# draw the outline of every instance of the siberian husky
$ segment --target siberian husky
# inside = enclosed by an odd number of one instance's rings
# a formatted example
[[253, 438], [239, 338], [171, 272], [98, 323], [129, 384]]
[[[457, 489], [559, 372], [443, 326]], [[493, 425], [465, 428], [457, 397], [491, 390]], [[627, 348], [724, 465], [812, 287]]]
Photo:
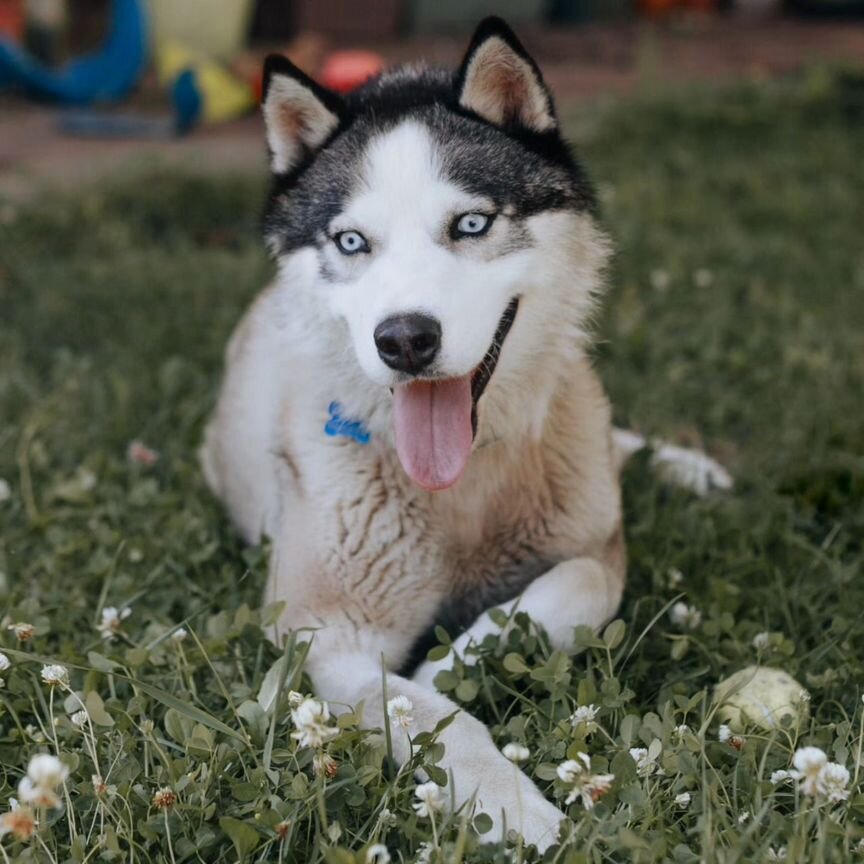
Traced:
[[[453, 662], [451, 656], [404, 673], [413, 649], [436, 621], [463, 629], [454, 652], [497, 629], [484, 609], [516, 606], [545, 628], [553, 645], [568, 648], [575, 624], [599, 627], [617, 611], [626, 570], [618, 473], [622, 453], [645, 442], [631, 435], [613, 436], [608, 402], [585, 351], [610, 245], [594, 220], [592, 190], [562, 136], [553, 101], [536, 64], [502, 20], [482, 21], [457, 72], [410, 66], [387, 73], [344, 98], [324, 89], [281, 56], [267, 59], [263, 107], [274, 182], [265, 219], [266, 240], [278, 263], [278, 276], [249, 310], [229, 342], [224, 386], [201, 451], [207, 480], [248, 542], [273, 538], [268, 598], [288, 601], [279, 629], [315, 629], [307, 667], [319, 696], [334, 704], [365, 704], [364, 724], [383, 727], [382, 661], [388, 670], [387, 695], [411, 699], [416, 730], [428, 730], [457, 707], [434, 688], [435, 674]], [[501, 831], [512, 828], [542, 848], [554, 843], [563, 814], [499, 752], [483, 724], [462, 710], [441, 736], [456, 805], [472, 798]], [[727, 483], [719, 465], [696, 458], [697, 482]], [[395, 756], [407, 759], [407, 742], [394, 734]]]

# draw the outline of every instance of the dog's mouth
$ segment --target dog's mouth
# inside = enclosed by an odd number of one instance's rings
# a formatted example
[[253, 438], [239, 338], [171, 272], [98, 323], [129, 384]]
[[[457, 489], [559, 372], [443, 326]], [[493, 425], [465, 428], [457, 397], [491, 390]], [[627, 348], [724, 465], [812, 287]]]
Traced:
[[432, 491], [443, 490], [453, 485], [465, 470], [477, 430], [477, 406], [490, 381], [499, 361], [504, 342], [514, 322], [518, 310], [519, 298], [513, 298], [504, 311], [488, 351], [479, 365], [470, 373], [459, 378], [418, 380], [397, 386], [394, 391], [393, 415], [397, 454], [404, 469], [411, 479], [423, 488]]
[[477, 426], [477, 415], [476, 410], [478, 401], [483, 394], [497, 366], [504, 342], [515, 320], [519, 304], [519, 298], [517, 297], [511, 300], [503, 314], [489, 349], [480, 364], [471, 375], [472, 417], [472, 438], [476, 436]]

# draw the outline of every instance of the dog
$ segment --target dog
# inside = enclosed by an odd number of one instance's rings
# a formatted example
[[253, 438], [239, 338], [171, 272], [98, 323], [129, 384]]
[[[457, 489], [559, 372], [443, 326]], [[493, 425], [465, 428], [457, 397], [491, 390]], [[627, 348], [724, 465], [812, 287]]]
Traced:
[[[287, 602], [278, 630], [315, 630], [307, 666], [318, 695], [334, 704], [364, 704], [364, 725], [383, 728], [382, 661], [387, 668], [387, 695], [411, 699], [417, 730], [429, 730], [458, 708], [433, 686], [454, 655], [404, 672], [421, 638], [437, 621], [462, 630], [453, 653], [498, 629], [484, 611], [494, 607], [527, 612], [558, 648], [570, 647], [574, 625], [598, 627], [615, 615], [627, 571], [618, 470], [625, 455], [646, 442], [630, 433], [613, 434], [609, 404], [587, 354], [591, 324], [611, 246], [595, 220], [592, 188], [561, 134], [552, 96], [536, 63], [504, 21], [492, 17], [479, 24], [458, 71], [409, 66], [385, 73], [343, 98], [323, 88], [283, 57], [267, 58], [263, 107], [274, 183], [263, 222], [266, 241], [278, 264], [278, 276], [249, 309], [229, 342], [223, 386], [200, 453], [207, 481], [247, 542], [273, 539], [267, 597]], [[499, 835], [511, 827], [542, 849], [555, 842], [563, 814], [499, 752], [485, 726], [462, 710], [440, 736], [455, 804], [471, 800], [491, 817]], [[723, 486], [723, 470], [704, 456], [692, 472]], [[408, 759], [408, 743], [393, 735], [395, 758]]]

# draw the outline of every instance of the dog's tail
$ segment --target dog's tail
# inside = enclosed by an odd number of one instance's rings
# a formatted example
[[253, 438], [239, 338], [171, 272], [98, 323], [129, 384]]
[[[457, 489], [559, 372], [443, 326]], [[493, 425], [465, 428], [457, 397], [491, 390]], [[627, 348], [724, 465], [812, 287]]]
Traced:
[[640, 450], [648, 449], [652, 450], [651, 463], [661, 478], [668, 482], [689, 490], [700, 496], [704, 496], [714, 489], [727, 490], [732, 488], [734, 482], [732, 477], [722, 465], [701, 450], [680, 447], [660, 441], [650, 441], [634, 431], [615, 428], [613, 432], [613, 452], [619, 472], [628, 459]]

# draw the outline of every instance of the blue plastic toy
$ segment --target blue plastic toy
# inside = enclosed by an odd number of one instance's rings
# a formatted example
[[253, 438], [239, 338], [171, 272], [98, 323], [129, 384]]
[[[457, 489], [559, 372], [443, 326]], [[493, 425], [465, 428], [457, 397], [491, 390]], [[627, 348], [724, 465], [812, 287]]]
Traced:
[[98, 101], [116, 101], [126, 95], [138, 81], [147, 63], [148, 55], [147, 20], [142, 0], [114, 0], [110, 32], [101, 50], [97, 53], [74, 59], [58, 69], [47, 68], [8, 39], [0, 37], [0, 87], [17, 87], [36, 97], [57, 101], [67, 104], [85, 105]]

